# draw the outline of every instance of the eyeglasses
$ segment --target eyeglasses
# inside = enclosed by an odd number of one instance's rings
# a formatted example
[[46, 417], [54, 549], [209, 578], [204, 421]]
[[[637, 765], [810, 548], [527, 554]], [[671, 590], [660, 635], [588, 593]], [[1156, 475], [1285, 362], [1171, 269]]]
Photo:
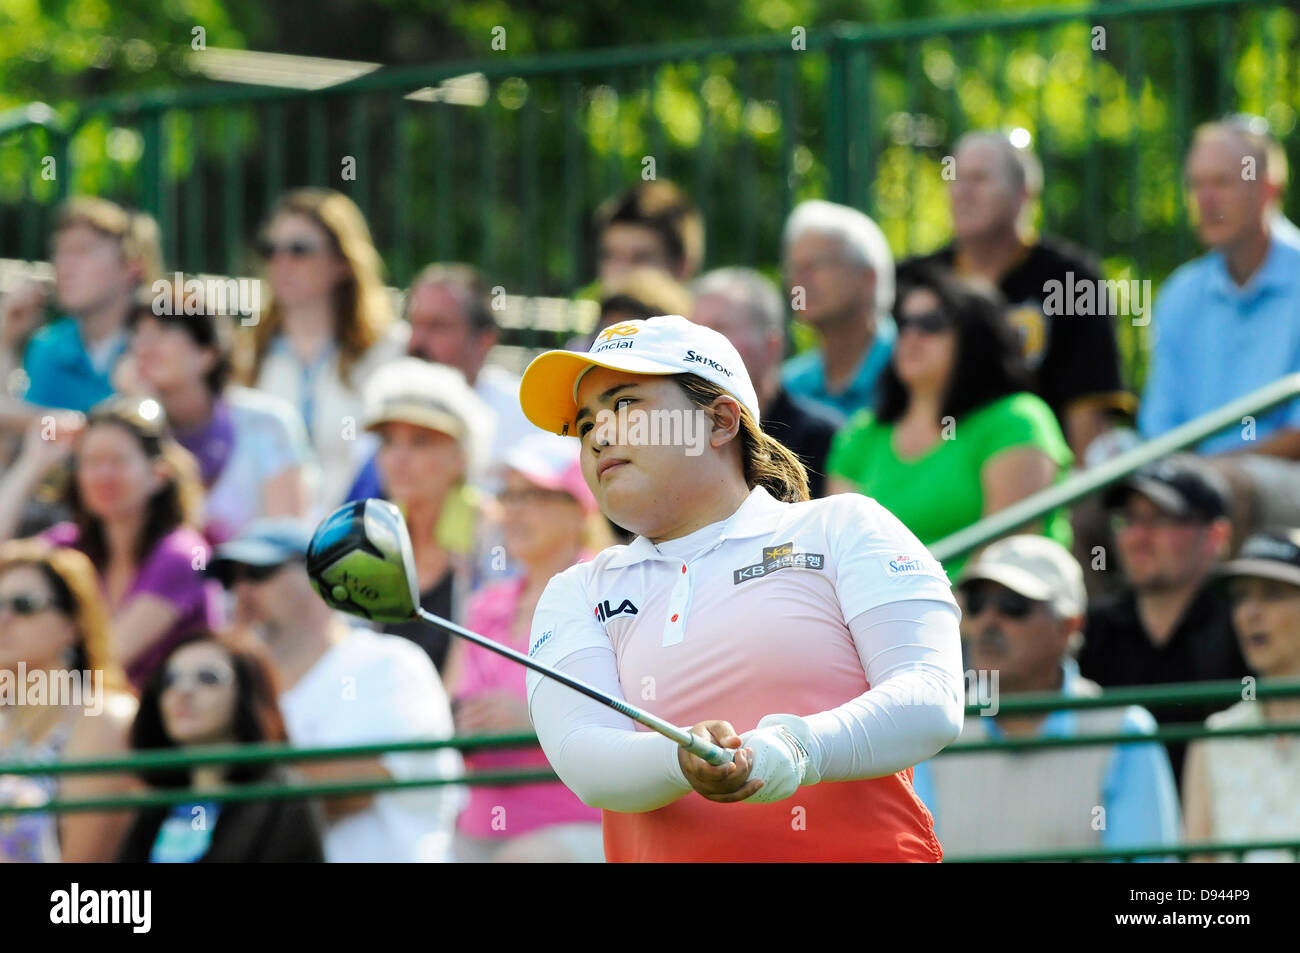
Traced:
[[199, 687], [215, 687], [230, 683], [234, 677], [229, 671], [213, 668], [203, 668], [192, 671], [180, 670], [168, 668], [164, 672], [161, 679], [161, 689], [166, 691], [176, 687], [183, 682], [192, 682]]
[[975, 586], [965, 589], [965, 595], [968, 616], [977, 617], [987, 608], [991, 606], [998, 614], [1010, 619], [1024, 619], [1032, 613], [1036, 605], [1035, 601], [1007, 589], [994, 589], [988, 586]]
[[10, 597], [0, 597], [0, 615], [7, 610], [20, 617], [32, 616], [48, 609], [54, 609], [62, 611], [62, 607], [56, 604], [56, 600], [49, 598], [42, 598], [28, 594], [20, 594]]
[[1111, 514], [1110, 520], [1112, 529], [1117, 535], [1132, 528], [1155, 529], [1167, 529], [1178, 528], [1193, 525], [1196, 521], [1163, 513], [1140, 517], [1128, 513], [1119, 512]]
[[231, 589], [242, 581], [258, 584], [265, 582], [286, 566], [298, 560], [292, 560], [268, 565], [253, 565], [230, 562], [220, 562], [211, 567], [210, 574], [221, 583], [224, 588]]
[[939, 311], [933, 311], [918, 315], [897, 316], [895, 321], [898, 333], [900, 336], [909, 329], [913, 329], [925, 334], [938, 334], [950, 329], [953, 323], [946, 315]]
[[503, 504], [556, 501], [570, 499], [570, 495], [562, 491], [552, 490], [539, 487], [500, 491], [497, 495], [497, 500]]
[[282, 252], [294, 258], [305, 258], [319, 253], [322, 247], [318, 244], [304, 239], [294, 239], [283, 243], [275, 243], [268, 240], [259, 241], [257, 249], [262, 258], [269, 260], [278, 253]]

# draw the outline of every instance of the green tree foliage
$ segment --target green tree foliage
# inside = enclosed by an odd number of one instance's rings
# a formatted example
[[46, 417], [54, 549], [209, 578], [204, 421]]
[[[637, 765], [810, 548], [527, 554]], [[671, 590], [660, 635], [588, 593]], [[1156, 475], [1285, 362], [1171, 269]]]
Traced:
[[[427, 260], [453, 258], [477, 261], [510, 291], [567, 294], [591, 277], [587, 220], [597, 201], [649, 174], [679, 180], [707, 213], [709, 265], [743, 262], [774, 270], [782, 220], [793, 202], [820, 195], [850, 202], [877, 216], [898, 255], [934, 249], [949, 237], [943, 166], [957, 135], [974, 128], [1022, 129], [1045, 162], [1040, 225], [1100, 253], [1110, 277], [1162, 278], [1199, 250], [1189, 229], [1181, 178], [1182, 156], [1194, 125], [1227, 111], [1260, 112], [1289, 143], [1297, 107], [1297, 15], [1280, 2], [1232, 3], [1192, 11], [1013, 19], [990, 25], [991, 14], [1037, 8], [1037, 2], [782, 0], [711, 0], [656, 4], [554, 0], [383, 0], [368, 4], [332, 0], [54, 0], [10, 0], [0, 8], [0, 106], [44, 100], [73, 120], [97, 97], [212, 85], [194, 76], [193, 30], [202, 26], [207, 44], [374, 62], [386, 66], [354, 88], [249, 103], [242, 88], [228, 85], [203, 103], [149, 112], [129, 97], [80, 124], [69, 145], [69, 189], [110, 195], [156, 210], [167, 228], [171, 263], [187, 269], [247, 269], [254, 230], [280, 189], [303, 184], [331, 185], [353, 195], [367, 212], [394, 280], [402, 281]], [[34, 252], [55, 187], [33, 173], [56, 144], [40, 130], [0, 139], [0, 242], [6, 254]], [[403, 64], [474, 64], [379, 88]], [[1140, 375], [1144, 328], [1125, 327], [1121, 336], [1135, 383]], [[552, 69], [514, 69], [541, 54], [580, 51]], [[834, 26], [842, 21], [901, 29], [872, 35]], [[629, 47], [595, 66], [589, 54]], [[719, 51], [738, 37], [757, 44]], [[916, 17], [940, 18], [908, 33]], [[351, 158], [356, 178], [341, 174]]]

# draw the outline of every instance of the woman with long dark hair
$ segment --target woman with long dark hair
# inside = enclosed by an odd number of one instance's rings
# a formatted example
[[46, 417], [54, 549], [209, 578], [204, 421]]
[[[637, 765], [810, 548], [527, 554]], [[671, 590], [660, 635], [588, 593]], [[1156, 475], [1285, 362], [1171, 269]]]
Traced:
[[[145, 772], [144, 779], [152, 788], [191, 788], [194, 800], [171, 807], [141, 811], [125, 840], [119, 860], [129, 862], [323, 862], [320, 820], [312, 804], [300, 800], [218, 801], [205, 798], [205, 792], [234, 783], [283, 783], [292, 776], [274, 762], [197, 766], [187, 770]], [[250, 637], [234, 634], [221, 637], [203, 631], [173, 646], [145, 687], [131, 732], [131, 747], [137, 751], [285, 741], [287, 737], [278, 704], [274, 671], [265, 649]]]
[[[1050, 406], [1028, 391], [1028, 376], [999, 301], [932, 265], [900, 272], [895, 312], [898, 337], [891, 361], [881, 375], [875, 409], [858, 411], [835, 437], [827, 463], [830, 493], [859, 492], [877, 500], [896, 515], [926, 546], [1062, 479], [1073, 459]], [[1072, 536], [1066, 512], [1059, 509], [1045, 518], [1041, 532], [1068, 547]], [[958, 557], [945, 565], [955, 578], [967, 560]]]
[[41, 536], [54, 544], [81, 550], [95, 567], [112, 620], [114, 649], [134, 687], [140, 687], [169, 647], [189, 630], [219, 623], [220, 587], [204, 578], [210, 548], [197, 528], [202, 494], [193, 457], [167, 435], [163, 410], [154, 399], [112, 398], [94, 407], [86, 419], [39, 423], [28, 435], [21, 455], [0, 485], [0, 540], [11, 534], [24, 504], [49, 470], [71, 457], [72, 470], [64, 497], [73, 519], [50, 528]]

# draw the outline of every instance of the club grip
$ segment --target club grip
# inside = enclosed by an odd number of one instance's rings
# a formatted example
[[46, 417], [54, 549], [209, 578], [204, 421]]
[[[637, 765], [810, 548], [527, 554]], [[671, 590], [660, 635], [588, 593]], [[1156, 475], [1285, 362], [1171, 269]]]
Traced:
[[735, 749], [725, 749], [711, 742], [692, 734], [692, 740], [690, 744], [684, 746], [686, 750], [704, 760], [711, 765], [718, 766], [733, 762]]

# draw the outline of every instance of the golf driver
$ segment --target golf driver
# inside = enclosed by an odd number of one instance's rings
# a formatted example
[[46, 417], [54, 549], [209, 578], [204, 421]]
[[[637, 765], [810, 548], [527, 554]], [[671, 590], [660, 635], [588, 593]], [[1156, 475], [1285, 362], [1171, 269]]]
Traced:
[[346, 503], [321, 522], [311, 540], [307, 556], [307, 571], [312, 583], [325, 602], [336, 609], [374, 621], [397, 622], [415, 618], [431, 626], [445, 630], [567, 686], [627, 716], [666, 737], [713, 766], [733, 762], [734, 751], [720, 747], [635, 706], [618, 699], [516, 651], [423, 609], [419, 604], [412, 546], [402, 513], [391, 503], [376, 498]]

